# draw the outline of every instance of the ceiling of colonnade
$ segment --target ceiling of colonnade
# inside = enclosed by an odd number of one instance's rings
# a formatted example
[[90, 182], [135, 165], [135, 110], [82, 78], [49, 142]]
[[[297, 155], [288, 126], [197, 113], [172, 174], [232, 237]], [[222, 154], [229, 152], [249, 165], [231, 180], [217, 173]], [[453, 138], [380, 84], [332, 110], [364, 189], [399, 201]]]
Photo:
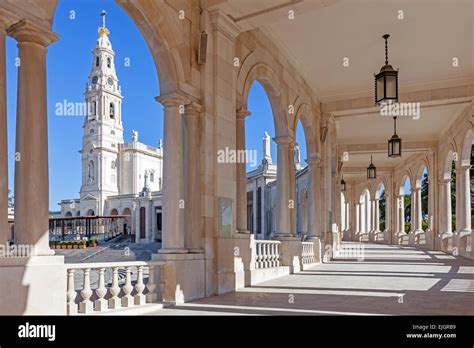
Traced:
[[[349, 160], [343, 167], [344, 179], [363, 179], [372, 153], [374, 157], [374, 163], [382, 173], [418, 154], [430, 151], [464, 106], [459, 102], [422, 102], [420, 119], [398, 117], [397, 132], [404, 141], [403, 159], [392, 159], [387, 157], [387, 141], [393, 133], [393, 121], [391, 117], [380, 117], [380, 110], [374, 107], [374, 74], [379, 71], [384, 62], [384, 41], [381, 35], [389, 33], [389, 62], [399, 70], [399, 93], [404, 93], [474, 84], [474, 0], [234, 0], [209, 0], [208, 4], [218, 6], [234, 20], [243, 30], [260, 29], [278, 46], [306, 80], [322, 103], [338, 102], [358, 98], [365, 98], [372, 104], [366, 109], [350, 109], [334, 113], [340, 149], [349, 151]], [[294, 10], [295, 16], [292, 20], [288, 18], [288, 10]], [[344, 57], [349, 59], [349, 66], [343, 66]], [[457, 58], [458, 66], [453, 66], [453, 58]]]

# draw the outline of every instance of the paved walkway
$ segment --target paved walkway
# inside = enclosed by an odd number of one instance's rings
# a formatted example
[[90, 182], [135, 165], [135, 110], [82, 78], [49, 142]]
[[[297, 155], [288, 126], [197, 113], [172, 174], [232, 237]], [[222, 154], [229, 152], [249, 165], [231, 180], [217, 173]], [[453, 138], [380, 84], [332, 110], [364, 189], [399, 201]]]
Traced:
[[[408, 247], [368, 244], [364, 244], [364, 260], [340, 259], [329, 263], [318, 265], [309, 270], [261, 283], [234, 293], [217, 296], [163, 309], [152, 313], [158, 315], [213, 315], [217, 314], [296, 315], [325, 315], [329, 314], [358, 315], [376, 314], [383, 315], [474, 315], [474, 261], [452, 256], [439, 251], [425, 251]], [[343, 243], [347, 247], [357, 245], [354, 243]]]

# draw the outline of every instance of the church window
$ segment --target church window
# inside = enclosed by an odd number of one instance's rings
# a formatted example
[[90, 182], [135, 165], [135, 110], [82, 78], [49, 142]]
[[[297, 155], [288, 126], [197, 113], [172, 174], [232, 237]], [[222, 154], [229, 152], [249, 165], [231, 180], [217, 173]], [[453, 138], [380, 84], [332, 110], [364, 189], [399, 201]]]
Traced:
[[115, 131], [113, 130], [111, 130], [111, 134], [114, 135], [115, 135]]
[[111, 163], [111, 169], [116, 169], [116, 163], [117, 162], [113, 161]]
[[100, 63], [100, 59], [97, 55], [96, 60], [96, 67], [98, 67]]
[[107, 57], [107, 67], [110, 68], [111, 66], [111, 61], [110, 57]]
[[154, 174], [152, 171], [150, 174], [150, 182], [154, 182]]
[[91, 128], [89, 132], [91, 133], [89, 134], [94, 134], [94, 132], [95, 132], [93, 128]]
[[92, 111], [91, 109], [91, 111], [93, 116], [97, 115], [96, 114], [97, 108], [96, 102], [94, 100], [91, 104]]
[[112, 118], [112, 120], [115, 116], [115, 107], [114, 103], [110, 103], [110, 107], [109, 105], [110, 111], [110, 118]]

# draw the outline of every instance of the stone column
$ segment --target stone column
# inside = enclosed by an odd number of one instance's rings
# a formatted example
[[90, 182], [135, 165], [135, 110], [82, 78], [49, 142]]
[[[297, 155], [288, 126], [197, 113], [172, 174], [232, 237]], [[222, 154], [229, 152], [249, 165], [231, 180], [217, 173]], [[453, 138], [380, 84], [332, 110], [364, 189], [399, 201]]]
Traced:
[[6, 20], [0, 12], [0, 245], [5, 245], [6, 241], [11, 238], [9, 230], [8, 219], [8, 160], [7, 137], [7, 129], [6, 84], [6, 49], [5, 45], [6, 33]]
[[404, 197], [405, 196], [401, 195], [397, 197], [398, 221], [398, 231], [400, 234], [404, 234], [405, 230], [405, 214], [404, 209], [405, 211], [404, 202]]
[[290, 193], [289, 187], [290, 183], [290, 170], [288, 154], [288, 147], [290, 140], [286, 137], [277, 137], [273, 139], [277, 144], [277, 162], [278, 166], [277, 171], [277, 181], [276, 204], [276, 209], [275, 213], [276, 217], [276, 231], [275, 236], [276, 238], [283, 237], [287, 237], [291, 236], [290, 221], [290, 211], [289, 207]]
[[35, 246], [35, 255], [54, 255], [54, 251], [49, 248], [49, 189], [48, 154], [47, 99], [46, 68], [46, 58], [47, 46], [58, 39], [57, 35], [26, 20], [22, 20], [9, 28], [8, 34], [17, 40], [18, 44], [20, 64], [18, 72], [17, 114], [16, 135], [15, 190], [15, 238], [16, 244]]
[[355, 221], [354, 225], [356, 237], [360, 232], [361, 230], [361, 221], [360, 214], [361, 206], [360, 202], [356, 202], [355, 205]]
[[348, 231], [350, 230], [351, 221], [350, 220], [350, 206], [349, 202], [346, 202], [345, 205], [345, 230]]
[[252, 207], [253, 215], [252, 225], [253, 231], [254, 236], [257, 236], [257, 216], [258, 212], [257, 191], [257, 187], [258, 185], [257, 180], [253, 183], [255, 183], [255, 185], [252, 190], [253, 203]]
[[470, 166], [461, 166], [459, 170], [460, 204], [460, 210], [459, 208], [460, 215], [457, 219], [458, 223], [458, 230], [460, 230], [460, 233], [471, 233], [471, 203], [470, 180]]
[[[249, 234], [247, 227], [247, 190], [246, 167], [246, 162], [242, 163], [237, 163], [236, 168], [237, 189], [236, 196], [237, 200], [236, 204], [237, 224], [237, 229], [238, 233]], [[249, 116], [251, 113], [243, 107], [239, 107], [236, 111], [236, 143], [237, 151], [246, 149], [245, 134], [245, 117]]]
[[188, 203], [184, 199], [183, 156], [183, 120], [184, 106], [188, 104], [189, 100], [179, 93], [173, 93], [155, 98], [164, 105], [164, 135], [163, 180], [163, 202], [162, 209], [163, 213], [162, 228], [162, 248], [158, 251], [161, 253], [186, 253], [184, 233], [184, 212], [185, 208]]
[[295, 142], [291, 141], [288, 146], [288, 156], [289, 160], [288, 164], [289, 184], [289, 198], [291, 202], [290, 205], [290, 231], [293, 236], [297, 236], [296, 217], [296, 210], [297, 205], [296, 192], [296, 180], [295, 176], [294, 153], [294, 148]]
[[322, 163], [320, 159], [310, 159], [306, 161], [308, 162], [310, 178], [310, 183], [308, 193], [308, 224], [307, 239], [317, 238], [321, 238], [322, 234], [320, 228], [320, 216], [322, 213], [318, 198], [318, 189], [321, 179], [320, 170]]
[[441, 219], [440, 234], [445, 233], [452, 234], [452, 227], [451, 218], [452, 214], [451, 197], [451, 179], [445, 179], [440, 182], [440, 188], [441, 198], [440, 202], [441, 204], [441, 208], [439, 212]]
[[185, 219], [185, 248], [192, 252], [202, 253], [200, 219], [201, 219], [200, 202], [200, 182], [201, 178], [200, 165], [200, 139], [199, 120], [202, 107], [199, 103], [192, 102], [185, 107], [184, 124], [184, 168], [184, 179]]
[[375, 198], [374, 203], [374, 233], [379, 233], [380, 231], [380, 211], [379, 202], [379, 198]]
[[415, 225], [413, 229], [415, 233], [416, 232], [422, 232], [422, 213], [421, 188], [414, 188], [415, 206], [414, 213], [413, 213]]

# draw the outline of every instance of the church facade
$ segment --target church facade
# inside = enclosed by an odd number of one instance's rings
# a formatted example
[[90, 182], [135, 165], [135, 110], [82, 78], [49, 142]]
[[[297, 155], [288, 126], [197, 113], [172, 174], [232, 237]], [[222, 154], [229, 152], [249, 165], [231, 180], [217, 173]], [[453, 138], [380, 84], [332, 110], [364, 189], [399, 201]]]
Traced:
[[82, 180], [79, 198], [62, 200], [59, 204], [61, 208], [61, 217], [124, 215], [128, 216], [124, 228], [124, 233], [135, 235], [136, 242], [149, 242], [161, 240], [161, 201], [163, 157], [163, 148], [160, 143], [157, 148], [138, 141], [138, 131], [133, 130], [131, 142], [125, 144], [122, 111], [123, 98], [115, 67], [114, 58], [115, 54], [109, 36], [109, 31], [105, 26], [105, 15], [104, 13], [102, 26], [98, 29], [99, 37], [93, 50], [93, 60], [84, 95], [86, 103], [87, 114], [84, 119], [81, 155], [82, 165]]

